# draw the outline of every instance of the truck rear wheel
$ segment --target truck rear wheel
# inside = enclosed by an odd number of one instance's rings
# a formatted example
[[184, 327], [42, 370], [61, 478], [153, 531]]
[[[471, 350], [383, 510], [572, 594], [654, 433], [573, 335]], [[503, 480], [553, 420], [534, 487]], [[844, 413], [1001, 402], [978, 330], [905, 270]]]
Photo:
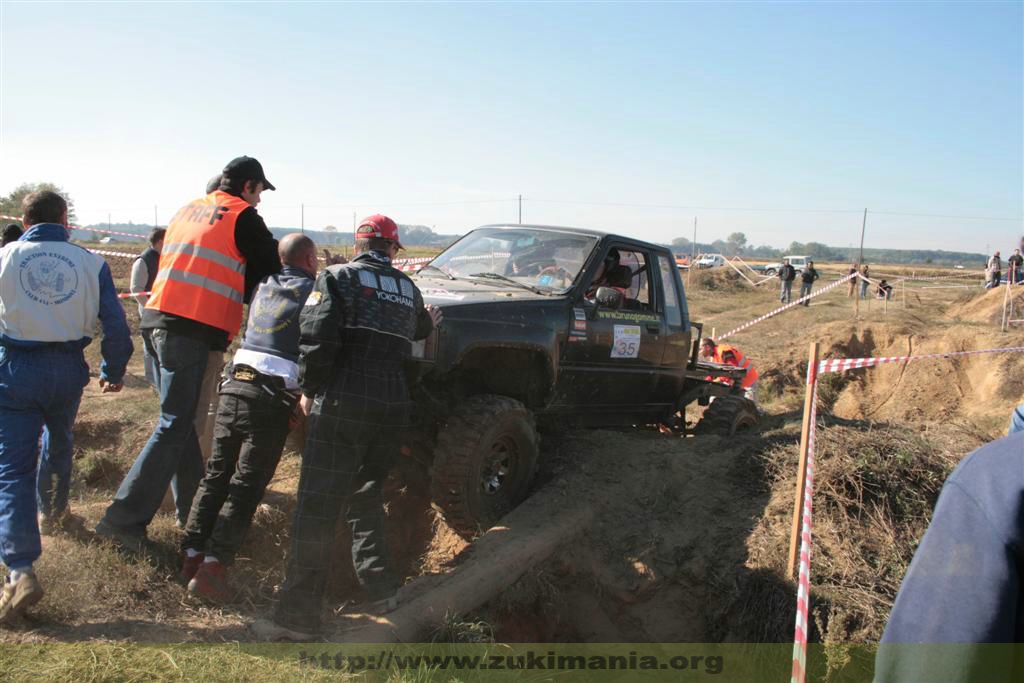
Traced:
[[457, 407], [439, 432], [432, 471], [432, 492], [434, 501], [451, 527], [462, 536], [469, 538], [485, 530], [520, 503], [526, 496], [537, 465], [538, 453], [538, 438], [533, 416], [520, 401], [497, 395], [478, 395], [470, 398]]
[[752, 431], [759, 423], [759, 414], [755, 403], [742, 396], [722, 396], [716, 398], [706, 409], [701, 419], [695, 427], [695, 432], [699, 434], [714, 434], [730, 436], [740, 433]]

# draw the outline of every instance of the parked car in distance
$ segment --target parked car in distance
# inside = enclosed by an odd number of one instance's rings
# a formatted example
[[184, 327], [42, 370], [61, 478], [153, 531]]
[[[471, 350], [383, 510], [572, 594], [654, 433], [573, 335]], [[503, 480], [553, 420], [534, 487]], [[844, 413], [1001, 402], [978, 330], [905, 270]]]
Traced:
[[718, 268], [726, 265], [726, 260], [724, 256], [720, 254], [703, 254], [695, 262], [695, 266], [699, 269]]
[[788, 259], [790, 264], [798, 271], [802, 270], [805, 266], [808, 260], [813, 261], [813, 258], [803, 255], [791, 255], [783, 257], [783, 261], [762, 266], [752, 266], [753, 270], [762, 272], [768, 276], [775, 276], [781, 268], [785, 260]]

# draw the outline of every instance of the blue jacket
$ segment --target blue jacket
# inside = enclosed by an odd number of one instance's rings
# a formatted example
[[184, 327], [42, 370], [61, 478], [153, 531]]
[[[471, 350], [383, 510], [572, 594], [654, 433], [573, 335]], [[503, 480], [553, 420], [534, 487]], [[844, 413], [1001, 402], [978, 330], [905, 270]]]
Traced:
[[[1013, 680], [1014, 666], [1020, 675], [1024, 661], [1013, 661], [1014, 651], [980, 647], [973, 644], [1024, 642], [1024, 482], [1024, 433], [1017, 433], [983, 446], [963, 460], [946, 481], [930, 523], [905, 577], [891, 613], [876, 660], [876, 681], [918, 681]], [[958, 647], [936, 648], [897, 647], [897, 643], [964, 644]], [[1005, 673], [1005, 677], [980, 676], [978, 666]]]
[[81, 352], [91, 341], [98, 318], [103, 328], [101, 378], [112, 383], [121, 383], [133, 347], [123, 307], [117, 295], [109, 267], [101, 257], [77, 245], [69, 244], [65, 227], [57, 224], [37, 224], [26, 231], [18, 241], [6, 245], [0, 252], [0, 344], [10, 348], [27, 349], [57, 345]]
[[300, 336], [299, 317], [315, 282], [314, 277], [302, 270], [292, 266], [284, 266], [281, 273], [268, 276], [256, 291], [251, 303], [242, 348], [269, 354], [294, 362], [298, 361]]

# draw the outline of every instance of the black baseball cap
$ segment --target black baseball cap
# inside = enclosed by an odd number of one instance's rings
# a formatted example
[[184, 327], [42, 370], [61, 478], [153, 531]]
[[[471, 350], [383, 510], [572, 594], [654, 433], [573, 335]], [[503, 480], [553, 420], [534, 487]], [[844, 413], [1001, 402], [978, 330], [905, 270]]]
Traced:
[[266, 189], [271, 190], [276, 190], [276, 188], [266, 177], [262, 165], [254, 158], [246, 156], [241, 156], [230, 161], [223, 169], [223, 175], [233, 179], [248, 181], [261, 181]]

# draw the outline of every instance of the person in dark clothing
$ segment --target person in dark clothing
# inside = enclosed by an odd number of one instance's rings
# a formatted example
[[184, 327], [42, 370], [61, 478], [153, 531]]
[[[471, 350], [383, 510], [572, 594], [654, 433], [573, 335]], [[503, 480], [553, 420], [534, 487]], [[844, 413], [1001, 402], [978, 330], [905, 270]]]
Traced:
[[[880, 683], [910, 681], [1016, 681], [1024, 671], [1024, 653], [1018, 648], [985, 648], [987, 643], [1021, 643], [1024, 637], [1024, 433], [1015, 433], [979, 448], [960, 463], [944, 484], [928, 529], [916, 551], [896, 599], [876, 657], [875, 681]], [[943, 648], [924, 647], [920, 644], [947, 644]]]
[[349, 264], [330, 266], [320, 274], [301, 316], [300, 384], [303, 392], [302, 404], [309, 418], [287, 569], [273, 619], [261, 619], [252, 626], [257, 637], [266, 640], [310, 640], [319, 632], [322, 603], [339, 514], [345, 510], [352, 533], [352, 558], [370, 610], [382, 613], [394, 608], [399, 581], [385, 549], [382, 485], [400, 450], [400, 431], [410, 423], [411, 404], [402, 363], [410, 357], [412, 341], [425, 338], [441, 320], [440, 309], [425, 307], [420, 292], [411, 279], [390, 264], [401, 248], [395, 222], [378, 214], [364, 220], [355, 233], [357, 255]]
[[1020, 249], [1016, 249], [1012, 255], [1007, 259], [1007, 263], [1009, 279], [1009, 284], [1021, 284], [1024, 280], [1024, 256], [1022, 256]]
[[231, 565], [280, 459], [299, 398], [299, 316], [313, 287], [318, 265], [315, 243], [303, 234], [293, 233], [281, 239], [279, 251], [283, 267], [281, 274], [269, 276], [259, 287], [250, 306], [244, 341], [225, 372], [215, 424], [215, 439], [205, 476], [192, 505], [182, 545], [184, 559], [180, 577], [188, 586], [188, 592], [219, 604], [231, 599], [226, 568]]
[[858, 269], [855, 264], [851, 264], [848, 271], [848, 276], [850, 276], [848, 283], [848, 297], [853, 297], [855, 294], [856, 286], [858, 278], [856, 276]]
[[801, 272], [801, 285], [800, 298], [803, 299], [802, 305], [809, 306], [809, 298], [811, 294], [814, 282], [820, 277], [818, 272], [814, 267], [813, 261], [808, 260], [804, 268]]
[[886, 279], [881, 279], [877, 287], [876, 292], [877, 298], [888, 300], [891, 299], [893, 287], [888, 283]]
[[0, 247], [6, 246], [7, 244], [18, 240], [23, 233], [22, 227], [14, 223], [9, 224], [3, 229], [2, 238], [0, 238]]
[[780, 302], [785, 303], [790, 303], [792, 294], [792, 286], [796, 276], [795, 268], [791, 265], [788, 259], [785, 259], [778, 273], [778, 277], [781, 282]]
[[[166, 229], [157, 227], [152, 230], [149, 236], [149, 247], [133, 261], [129, 289], [138, 303], [140, 320], [143, 316], [145, 306], [159, 269], [159, 260], [165, 237]], [[152, 330], [144, 328], [139, 330], [143, 341], [145, 378], [159, 392], [159, 364], [152, 342]]]
[[121, 484], [95, 531], [127, 549], [140, 550], [146, 540], [146, 529], [159, 508], [169, 483], [173, 490], [179, 523], [185, 523], [204, 468], [194, 420], [210, 351], [224, 351], [241, 326], [242, 304], [249, 301], [256, 286], [264, 277], [280, 271], [277, 243], [256, 210], [262, 191], [274, 189], [256, 158], [238, 157], [224, 167], [218, 190], [182, 207], [169, 224], [153, 292], [143, 312], [141, 328], [152, 330], [153, 345], [161, 368], [159, 385], [161, 413], [155, 430]]

